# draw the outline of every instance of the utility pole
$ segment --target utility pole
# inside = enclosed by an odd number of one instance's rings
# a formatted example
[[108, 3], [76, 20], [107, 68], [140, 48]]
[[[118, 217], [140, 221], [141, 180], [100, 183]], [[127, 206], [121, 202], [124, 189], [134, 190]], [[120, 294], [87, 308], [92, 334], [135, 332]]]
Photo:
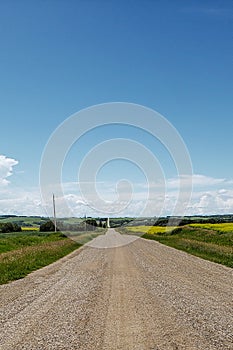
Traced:
[[53, 210], [54, 220], [55, 232], [57, 232], [57, 227], [56, 212], [55, 201], [55, 197], [53, 193]]

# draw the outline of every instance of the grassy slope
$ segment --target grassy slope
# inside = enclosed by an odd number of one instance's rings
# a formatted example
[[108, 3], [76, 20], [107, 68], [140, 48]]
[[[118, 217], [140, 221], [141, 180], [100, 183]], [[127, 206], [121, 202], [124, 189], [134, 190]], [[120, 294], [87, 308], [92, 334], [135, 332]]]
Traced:
[[68, 238], [61, 233], [50, 233], [34, 231], [28, 231], [17, 233], [0, 234], [0, 285], [10, 281], [25, 277], [28, 273], [45, 266], [68, 254], [94, 238], [101, 234], [105, 233], [107, 229], [100, 229], [100, 228], [95, 231], [79, 232], [65, 232], [71, 239]]
[[[209, 228], [203, 227], [199, 225], [195, 227], [185, 226], [176, 230], [166, 232], [163, 227], [161, 230], [157, 227], [147, 228], [147, 230], [143, 227], [141, 231], [143, 238], [155, 240], [167, 245], [187, 252], [205, 259], [231, 267], [233, 267], [233, 231], [227, 231], [225, 227], [220, 228], [216, 226]], [[135, 232], [139, 232], [141, 227], [135, 227]], [[132, 234], [134, 229], [130, 227], [130, 233]]]
[[31, 217], [25, 217], [15, 216], [17, 217], [0, 218], [0, 223], [19, 223], [23, 226], [31, 225], [34, 226], [39, 226], [41, 222], [45, 222], [49, 219], [45, 218]]
[[49, 264], [66, 255], [79, 247], [79, 244], [59, 234], [49, 233], [32, 233], [26, 233], [2, 234], [0, 236], [0, 284], [2, 284], [24, 277], [29, 273], [33, 271]]

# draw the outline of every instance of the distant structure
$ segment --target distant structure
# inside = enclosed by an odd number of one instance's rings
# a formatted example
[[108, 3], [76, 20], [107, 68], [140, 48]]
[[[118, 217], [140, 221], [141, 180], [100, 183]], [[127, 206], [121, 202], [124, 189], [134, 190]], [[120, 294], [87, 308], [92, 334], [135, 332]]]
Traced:
[[55, 200], [55, 196], [54, 193], [52, 197], [53, 203], [53, 209], [54, 223], [54, 231], [57, 232], [57, 226], [56, 211]]
[[106, 227], [109, 228], [110, 228], [109, 216], [107, 219]]

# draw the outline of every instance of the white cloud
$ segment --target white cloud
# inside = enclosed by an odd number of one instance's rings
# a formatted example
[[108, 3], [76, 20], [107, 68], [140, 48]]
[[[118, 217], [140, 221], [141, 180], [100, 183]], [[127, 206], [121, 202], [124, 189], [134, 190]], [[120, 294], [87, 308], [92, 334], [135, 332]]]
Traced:
[[[143, 214], [148, 216], [163, 215], [170, 215], [174, 213], [181, 183], [182, 185], [182, 199], [175, 214], [179, 215], [212, 214], [233, 212], [233, 192], [231, 188], [233, 181], [222, 178], [218, 178], [197, 174], [193, 174], [192, 176], [182, 175], [178, 177], [169, 179], [164, 183], [160, 181], [148, 184], [144, 183], [135, 183], [133, 187], [133, 195], [131, 198], [131, 193], [126, 193], [121, 202], [117, 202], [116, 192], [111, 190], [116, 188], [114, 183], [104, 183], [98, 184], [98, 188], [101, 195], [107, 203], [108, 210], [115, 212], [119, 209], [119, 215], [126, 216], [130, 215], [135, 216]], [[89, 210], [93, 213], [93, 210], [88, 208], [87, 202], [85, 200], [75, 207], [77, 211]], [[190, 203], [188, 204], [190, 182], [193, 186], [193, 190]], [[88, 193], [88, 197], [95, 203], [95, 194], [91, 198]], [[150, 204], [146, 206], [146, 212], [142, 213], [148, 200]], [[83, 201], [83, 197], [77, 196], [77, 200]], [[148, 199], [148, 188], [150, 195]]]
[[168, 188], [177, 188], [182, 185], [183, 186], [190, 186], [191, 184], [195, 187], [204, 186], [204, 187], [208, 186], [214, 186], [219, 184], [228, 183], [233, 183], [223, 178], [215, 178], [203, 175], [198, 174], [195, 174], [191, 175], [180, 175], [179, 177], [173, 178], [168, 180], [167, 183]]
[[4, 215], [8, 214], [21, 215], [46, 215], [46, 213], [42, 206], [40, 197], [39, 190], [34, 188], [25, 190], [18, 188], [8, 189], [10, 190], [5, 189], [2, 196], [2, 191], [0, 192], [1, 196], [0, 201], [0, 214]]
[[192, 199], [189, 207], [187, 208], [186, 215], [200, 215], [221, 214], [226, 214], [233, 213], [233, 195], [229, 192], [224, 198], [221, 194], [216, 191], [210, 191], [212, 192], [200, 193], [195, 193]]
[[7, 156], [1, 155], [0, 156], [0, 186], [5, 186], [9, 184], [8, 176], [9, 178], [13, 173], [13, 167], [18, 164], [18, 161], [14, 159], [6, 157]]
[[199, 174], [193, 174], [191, 175], [181, 175], [165, 180], [165, 179], [152, 182], [148, 184], [146, 183], [139, 183], [134, 186], [137, 190], [141, 190], [144, 191], [145, 189], [156, 190], [161, 190], [165, 189], [169, 191], [174, 190], [178, 190], [182, 185], [182, 189], [192, 186], [195, 188], [202, 187], [211, 187], [219, 185], [224, 185], [228, 186], [229, 185], [233, 185], [233, 180], [228, 180], [224, 178], [216, 178]]
[[[176, 178], [168, 179], [165, 184], [159, 181], [149, 185], [149, 191], [150, 195], [148, 198], [148, 189], [145, 183], [137, 183], [133, 184], [133, 195], [124, 188], [124, 196], [118, 197], [116, 190], [116, 183], [104, 182], [98, 182], [97, 187], [102, 199], [104, 198], [106, 211], [116, 213], [112, 216], [139, 216], [172, 215], [176, 204], [179, 192], [179, 182], [183, 182], [182, 200], [176, 213], [178, 215], [195, 215], [216, 214], [233, 213], [233, 197], [232, 180], [201, 175], [195, 173], [191, 178], [184, 175]], [[5, 214], [30, 215], [47, 215], [41, 200], [39, 188], [29, 188], [25, 189], [15, 188], [11, 183], [7, 186], [2, 186], [0, 192], [0, 213]], [[86, 214], [89, 216], [101, 216], [106, 214], [103, 209], [102, 213], [90, 206], [87, 199], [91, 199], [93, 204], [97, 203], [95, 195], [91, 196], [87, 192], [87, 198], [83, 198], [77, 183], [68, 183], [63, 185], [64, 195], [55, 191], [57, 211], [58, 216], [83, 216]], [[54, 192], [49, 191], [47, 205], [48, 213], [52, 216], [52, 193]], [[190, 179], [193, 183], [193, 191], [189, 205], [187, 201], [189, 195], [188, 186]], [[11, 167], [15, 165], [13, 160]], [[12, 173], [11, 168], [8, 172]], [[184, 202], [184, 208], [181, 207]], [[4, 174], [8, 174], [5, 170]], [[164, 185], [166, 189], [164, 193]]]

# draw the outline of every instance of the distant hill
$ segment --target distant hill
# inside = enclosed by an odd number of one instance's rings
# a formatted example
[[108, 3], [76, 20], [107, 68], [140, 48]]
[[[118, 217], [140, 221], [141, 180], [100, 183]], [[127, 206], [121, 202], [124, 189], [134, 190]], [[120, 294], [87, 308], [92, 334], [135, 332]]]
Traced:
[[[126, 217], [110, 218], [110, 227], [131, 226], [154, 226], [152, 225], [161, 226], [167, 226], [169, 222], [169, 224], [173, 226], [180, 225], [178, 226], [194, 223], [229, 223], [233, 222], [233, 214], [229, 214], [225, 215], [221, 215], [199, 216], [201, 215], [180, 217], [179, 216], [173, 217], [168, 216], [166, 217], [146, 217], [140, 218], [130, 217]], [[3, 215], [0, 215], [0, 223], [9, 223], [16, 224], [22, 227], [37, 227], [51, 219], [47, 217], [33, 216]], [[80, 224], [86, 218], [70, 217], [68, 218], [58, 218], [58, 222], [62, 222], [65, 224]], [[92, 218], [97, 220], [98, 223], [101, 220], [106, 220], [106, 218]]]
[[30, 227], [39, 227], [41, 223], [45, 222], [49, 219], [48, 218], [36, 216], [25, 216], [7, 215], [1, 215], [0, 218], [0, 223], [9, 223], [16, 224], [20, 226]]

